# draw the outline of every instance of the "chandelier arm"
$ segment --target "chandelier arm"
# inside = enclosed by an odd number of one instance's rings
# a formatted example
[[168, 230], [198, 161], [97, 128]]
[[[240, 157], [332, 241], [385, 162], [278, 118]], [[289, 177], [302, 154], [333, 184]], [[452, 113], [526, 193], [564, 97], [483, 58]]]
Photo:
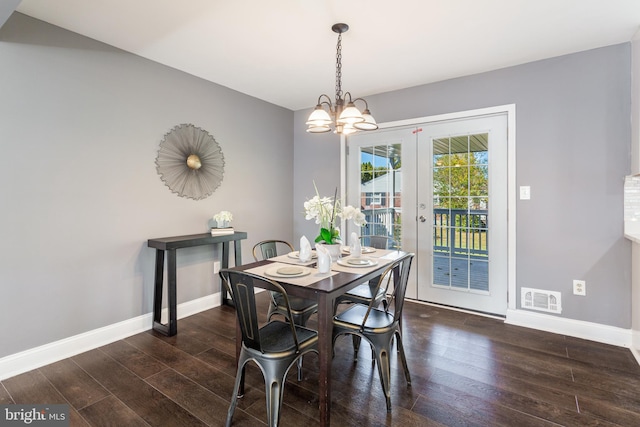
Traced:
[[[324, 94], [323, 94], [319, 96], [317, 104], [318, 105], [326, 104], [332, 112], [333, 110], [333, 104], [331, 99], [328, 95]], [[322, 101], [323, 96], [325, 99], [326, 97], [326, 101]]]
[[361, 101], [365, 103], [365, 109], [368, 110], [368, 105], [367, 101], [363, 98], [362, 98], [358, 97], [360, 98], [356, 98], [352, 101], [355, 105], [356, 101]]
[[[352, 94], [351, 96], [350, 92], [345, 92], [344, 95], [344, 100], [346, 104], [351, 103], [356, 101], [354, 100], [352, 100]], [[347, 99], [348, 97], [348, 101], [347, 103]]]

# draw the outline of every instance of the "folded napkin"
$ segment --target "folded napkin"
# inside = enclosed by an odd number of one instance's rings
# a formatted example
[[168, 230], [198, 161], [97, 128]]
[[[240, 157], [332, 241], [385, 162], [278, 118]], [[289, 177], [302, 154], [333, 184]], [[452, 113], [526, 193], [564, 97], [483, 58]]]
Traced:
[[299, 260], [302, 262], [307, 262], [311, 260], [312, 258], [311, 246], [306, 236], [302, 236], [300, 240]]
[[320, 244], [316, 244], [315, 247], [316, 247], [317, 261], [317, 266], [319, 273], [327, 273], [330, 271], [331, 261], [331, 257], [328, 250], [324, 246]]
[[350, 236], [350, 253], [352, 257], [359, 258], [362, 254], [362, 249], [359, 237], [358, 237], [357, 233], [353, 232], [352, 232]]

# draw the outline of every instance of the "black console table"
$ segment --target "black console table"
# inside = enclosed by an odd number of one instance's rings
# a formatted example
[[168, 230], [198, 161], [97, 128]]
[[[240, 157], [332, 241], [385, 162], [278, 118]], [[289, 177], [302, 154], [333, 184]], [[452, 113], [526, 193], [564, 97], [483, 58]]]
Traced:
[[[241, 240], [247, 239], [247, 233], [237, 231], [232, 234], [227, 235], [213, 236], [209, 233], [151, 239], [148, 240], [148, 247], [156, 248], [155, 278], [153, 312], [153, 329], [167, 336], [172, 336], [177, 333], [176, 268], [176, 249], [206, 245], [222, 244], [221, 268], [227, 268], [229, 264], [229, 242], [234, 242], [234, 260], [236, 266], [241, 265]], [[167, 251], [168, 301], [169, 320], [167, 324], [161, 323], [164, 273], [164, 261], [165, 251]], [[221, 286], [222, 305], [227, 303], [226, 288]]]

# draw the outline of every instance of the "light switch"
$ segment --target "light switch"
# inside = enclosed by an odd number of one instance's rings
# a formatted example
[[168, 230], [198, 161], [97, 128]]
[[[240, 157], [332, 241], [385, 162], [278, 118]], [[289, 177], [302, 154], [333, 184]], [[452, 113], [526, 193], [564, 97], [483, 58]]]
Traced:
[[530, 187], [531, 186], [520, 186], [520, 200], [528, 200], [531, 198]]

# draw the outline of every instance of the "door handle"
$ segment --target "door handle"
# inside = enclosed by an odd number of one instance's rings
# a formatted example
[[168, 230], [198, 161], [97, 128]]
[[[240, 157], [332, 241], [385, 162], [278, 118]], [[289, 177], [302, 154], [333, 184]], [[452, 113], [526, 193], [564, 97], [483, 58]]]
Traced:
[[419, 218], [420, 222], [424, 223], [425, 221], [426, 223], [426, 217], [423, 215], [422, 214]]

